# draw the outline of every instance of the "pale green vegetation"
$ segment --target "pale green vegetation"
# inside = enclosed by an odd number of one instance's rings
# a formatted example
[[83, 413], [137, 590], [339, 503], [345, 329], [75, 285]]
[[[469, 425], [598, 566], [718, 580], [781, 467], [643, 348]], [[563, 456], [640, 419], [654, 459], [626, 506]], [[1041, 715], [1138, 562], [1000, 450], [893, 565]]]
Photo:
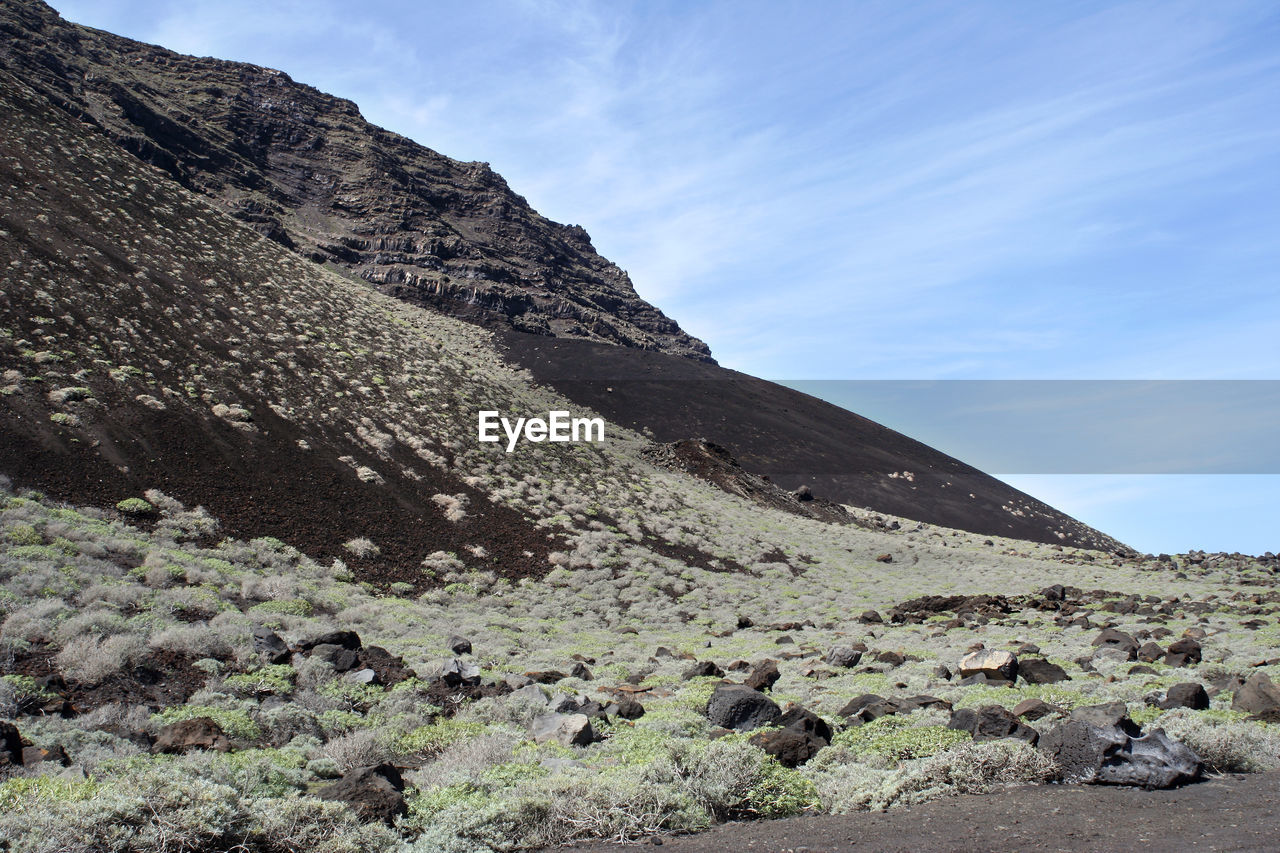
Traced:
[[[153, 810], [195, 850], [236, 843], [264, 850], [286, 814], [295, 838], [326, 839], [327, 849], [483, 850], [549, 844], [586, 837], [640, 837], [657, 830], [696, 830], [722, 819], [881, 808], [1053, 777], [1054, 767], [1034, 749], [1012, 742], [978, 744], [945, 727], [946, 713], [925, 710], [837, 732], [833, 744], [796, 771], [783, 768], [739, 734], [713, 741], [701, 710], [716, 679], [680, 677], [692, 661], [651, 655], [658, 646], [715, 660], [778, 658], [777, 631], [756, 627], [717, 637], [741, 609], [762, 618], [786, 599], [769, 585], [754, 585], [736, 609], [688, 619], [628, 619], [638, 633], [619, 644], [610, 616], [618, 603], [582, 595], [571, 571], [558, 583], [520, 583], [459, 595], [434, 590], [414, 599], [379, 597], [345, 579], [341, 565], [321, 565], [282, 543], [264, 539], [203, 547], [182, 539], [180, 522], [146, 534], [109, 512], [67, 507], [9, 493], [0, 512], [0, 644], [13, 655], [35, 647], [77, 650], [66, 668], [103, 678], [150, 651], [167, 650], [205, 659], [208, 683], [185, 703], [156, 713], [115, 703], [74, 719], [20, 716], [15, 720], [38, 745], [64, 745], [74, 764], [72, 770], [32, 768], [0, 785], [0, 827], [34, 850], [84, 849], [128, 836], [126, 850], [162, 850], [139, 809]], [[932, 674], [938, 663], [953, 665], [975, 637], [994, 647], [1033, 637], [1052, 658], [1068, 659], [1085, 650], [1094, 631], [1056, 628], [1041, 611], [1027, 610], [1006, 624], [942, 631], [934, 625], [861, 625], [848, 617], [790, 631], [800, 652], [855, 640], [922, 658], [902, 665], [802, 674], [803, 660], [783, 660], [774, 698], [801, 703], [839, 724], [834, 712], [854, 695], [932, 693], [960, 705], [1013, 704], [1033, 695], [1064, 708], [1121, 697], [1146, 724], [1163, 725], [1221, 771], [1266, 769], [1280, 763], [1280, 735], [1215, 701], [1213, 711], [1144, 712], [1143, 695], [1177, 681], [1209, 676], [1230, 657], [1263, 654], [1264, 645], [1221, 647], [1207, 638], [1200, 672], [1154, 666], [1160, 675], [1114, 679], [1073, 668], [1071, 681], [1048, 686], [959, 687]], [[644, 673], [646, 716], [599, 726], [606, 739], [586, 748], [533, 744], [524, 727], [538, 709], [517, 696], [478, 700], [448, 719], [422, 695], [427, 683], [412, 679], [391, 689], [351, 683], [310, 659], [296, 666], [255, 664], [250, 633], [255, 624], [271, 624], [292, 643], [343, 626], [399, 655], [425, 676], [446, 656], [445, 637], [465, 633], [490, 677], [533, 669], [565, 668], [571, 654], [594, 658], [595, 682], [568, 679], [547, 689], [568, 695]], [[348, 769], [387, 760], [422, 765], [407, 775], [409, 813], [392, 827], [361, 826], [340, 806], [313, 800], [309, 792]], [[191, 717], [212, 717], [236, 743], [229, 755], [151, 756], [112, 731], [146, 730]], [[825, 584], [845, 612], [868, 603], [883, 608], [930, 583], [903, 571], [897, 589], [858, 594], [815, 565], [804, 576]], [[40, 692], [31, 679], [11, 676], [0, 681], [0, 712]], [[1232, 637], [1230, 613], [1167, 621], [1171, 628], [1201, 624]], [[735, 576], [688, 570], [699, 583], [734, 585]], [[1188, 589], [1219, 589], [1225, 577], [1188, 581]], [[157, 493], [175, 519], [189, 511]], [[260, 608], [270, 602], [305, 602], [307, 607]], [[671, 616], [682, 604], [669, 598], [661, 613]], [[1069, 566], [1043, 564], [1059, 580]]]

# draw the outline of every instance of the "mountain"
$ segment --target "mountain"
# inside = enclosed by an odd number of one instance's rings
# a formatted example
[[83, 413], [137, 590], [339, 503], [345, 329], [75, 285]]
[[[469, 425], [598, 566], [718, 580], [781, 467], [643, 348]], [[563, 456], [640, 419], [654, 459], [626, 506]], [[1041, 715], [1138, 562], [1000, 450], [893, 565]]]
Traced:
[[[988, 475], [884, 427], [804, 394], [716, 366], [706, 346], [638, 297], [625, 273], [595, 253], [583, 229], [547, 221], [485, 164], [460, 163], [363, 121], [355, 105], [294, 82], [281, 72], [242, 63], [194, 58], [69, 23], [42, 3], [0, 0], [0, 65], [83, 126], [291, 253], [371, 285], [381, 292], [492, 328], [503, 339], [503, 355], [572, 401], [665, 442], [703, 438], [726, 449], [746, 470], [792, 490], [803, 485], [829, 500], [971, 532], [1111, 550], [1123, 545]], [[25, 465], [36, 483], [57, 466]], [[314, 514], [279, 512], [282, 528]], [[272, 475], [261, 486], [279, 492], [283, 481]], [[153, 478], [169, 468], [168, 459], [154, 464]], [[129, 457], [133, 469], [149, 464]]]
[[485, 163], [456, 161], [364, 121], [356, 104], [294, 82], [283, 72], [247, 64], [187, 56], [67, 22], [42, 2], [0, 2], [0, 63], [71, 114], [96, 127], [142, 161], [157, 166], [182, 185], [212, 198], [221, 209], [282, 245], [318, 263], [337, 262], [386, 293], [472, 319], [550, 335], [600, 340], [710, 360], [709, 348], [637, 296], [627, 274], [596, 253], [584, 228], [557, 224], [539, 215]]

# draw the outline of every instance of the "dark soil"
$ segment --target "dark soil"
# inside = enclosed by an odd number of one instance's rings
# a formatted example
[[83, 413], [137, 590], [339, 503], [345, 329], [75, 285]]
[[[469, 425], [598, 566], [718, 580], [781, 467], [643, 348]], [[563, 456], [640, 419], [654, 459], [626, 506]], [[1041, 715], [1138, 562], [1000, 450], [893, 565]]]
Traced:
[[[79, 383], [67, 374], [78, 365], [65, 361], [42, 366], [46, 375], [3, 397], [0, 406], [0, 471], [21, 488], [34, 488], [71, 504], [109, 506], [154, 487], [192, 507], [202, 505], [222, 523], [222, 534], [236, 538], [275, 537], [318, 559], [344, 558], [358, 579], [385, 588], [396, 581], [426, 587], [420, 561], [436, 550], [463, 552], [468, 545], [482, 545], [488, 555], [479, 567], [513, 579], [545, 573], [548, 553], [560, 544], [514, 509], [494, 503], [453, 473], [422, 465], [419, 480], [403, 474], [400, 467], [416, 462], [403, 447], [391, 455], [385, 484], [364, 483], [341, 457], [367, 458], [369, 452], [345, 434], [349, 424], [304, 427], [278, 416], [263, 398], [247, 400], [255, 431], [245, 432], [199, 408], [150, 409], [98, 373], [86, 381], [93, 389], [92, 401], [82, 409], [82, 430], [50, 421], [46, 382]], [[204, 208], [162, 221], [155, 212], [179, 194], [161, 180], [148, 188], [156, 201], [130, 200], [136, 225], [90, 223], [92, 200], [74, 153], [32, 151], [18, 142], [29, 128], [53, 127], [70, 147], [91, 150], [109, 145], [0, 70], [0, 92], [6, 100], [0, 130], [0, 187], [30, 189], [47, 226], [16, 204], [0, 207], [0, 265], [27, 268], [35, 257], [58, 280], [83, 283], [75, 299], [64, 299], [58, 312], [77, 334], [103, 323], [133, 322], [146, 329], [155, 357], [150, 363], [157, 386], [184, 387], [180, 364], [197, 359], [214, 374], [228, 353], [229, 326], [190, 319], [208, 316], [230, 317], [201, 278], [209, 274], [246, 276], [239, 246], [219, 242], [220, 251], [210, 263], [184, 256], [164, 259], [173, 273], [156, 273], [137, 283], [138, 266], [120, 254], [119, 245], [171, 226], [205, 229], [199, 233], [217, 235], [220, 217]], [[39, 341], [50, 332], [36, 311], [35, 284], [6, 277], [0, 300], [0, 368], [30, 375], [32, 366], [14, 341]], [[431, 498], [436, 494], [466, 494], [471, 500], [467, 518], [457, 523], [446, 520]], [[375, 559], [355, 559], [342, 545], [357, 536], [374, 540], [382, 551]], [[295, 348], [299, 367], [289, 382], [309, 388], [312, 353]], [[70, 264], [81, 256], [103, 257], [81, 270]], [[141, 168], [117, 154], [129, 168]]]
[[[792, 389], [711, 364], [660, 353], [569, 339], [554, 339], [515, 332], [499, 332], [507, 356], [532, 372], [536, 381], [628, 428], [648, 431], [660, 443], [700, 438], [721, 447], [749, 473], [764, 476], [786, 492], [807, 484], [816, 497], [975, 533], [1112, 551], [1128, 551], [1120, 543], [984, 473], [912, 439], [858, 415]], [[1002, 508], [1008, 504], [1023, 508], [1021, 517]], [[913, 472], [914, 480], [888, 475], [905, 471]]]
[[852, 523], [855, 519], [841, 504], [807, 495], [803, 498], [774, 484], [766, 477], [752, 473], [743, 468], [727, 449], [709, 441], [688, 439], [654, 447], [648, 454], [650, 458], [662, 465], [689, 473], [726, 491], [767, 507], [832, 523]]
[[[654, 838], [650, 842], [674, 853], [722, 853], [726, 851], [757, 851], [761, 853], [833, 853], [852, 850], [907, 852], [946, 851], [953, 853], [1009, 853], [1075, 851], [1131, 851], [1171, 853], [1190, 851], [1275, 851], [1280, 847], [1280, 771], [1260, 774], [1228, 776], [1173, 790], [1151, 792], [1129, 788], [1059, 785], [1018, 787], [994, 794], [961, 796], [888, 812], [799, 818], [776, 821], [727, 824], [695, 836]], [[628, 848], [615, 844], [583, 844], [560, 849], [582, 851], [610, 851]]]
[[[173, 705], [180, 705], [205, 685], [208, 674], [194, 666], [194, 658], [168, 651], [158, 651], [148, 655], [127, 671], [115, 674], [101, 684], [87, 684], [70, 681], [64, 687], [47, 689], [71, 705], [58, 710], [72, 714], [81, 714], [109, 704], [144, 705], [154, 711]], [[16, 655], [11, 665], [0, 667], [0, 674], [16, 673], [36, 678], [58, 674], [53, 650], [37, 648], [29, 652]]]
[[[311, 430], [304, 434], [313, 450], [301, 451], [295, 443], [304, 433], [263, 406], [254, 416], [265, 428], [248, 435], [216, 419], [171, 412], [153, 412], [128, 399], [109, 400], [95, 427], [100, 443], [95, 447], [71, 439], [71, 433], [48, 421], [36, 400], [25, 413], [20, 399], [10, 398], [0, 413], [0, 468], [19, 487], [38, 488], [54, 498], [74, 503], [109, 506], [154, 487], [190, 506], [202, 505], [222, 523], [222, 534], [244, 539], [271, 535], [320, 560], [342, 557], [359, 578], [383, 587], [400, 580], [420, 589], [428, 585], [419, 565], [424, 555], [437, 550], [462, 552], [468, 544], [483, 544], [492, 570], [511, 579], [544, 573], [547, 567], [546, 554], [558, 544], [517, 512], [495, 503], [454, 476], [440, 474], [432, 481], [415, 482], [393, 476], [381, 485], [362, 482], [337, 458], [354, 450], [337, 436], [327, 445]], [[446, 521], [429, 498], [438, 492], [470, 494], [472, 510], [461, 524]], [[362, 536], [374, 540], [382, 551], [378, 558], [358, 559], [342, 547], [347, 540]], [[4, 353], [0, 353], [0, 370], [8, 366]]]

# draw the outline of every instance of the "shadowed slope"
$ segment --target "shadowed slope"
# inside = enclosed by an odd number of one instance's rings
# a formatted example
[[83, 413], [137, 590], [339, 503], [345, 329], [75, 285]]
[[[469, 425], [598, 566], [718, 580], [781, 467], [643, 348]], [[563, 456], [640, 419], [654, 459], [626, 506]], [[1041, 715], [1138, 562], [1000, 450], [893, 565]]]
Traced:
[[551, 340], [522, 334], [505, 334], [503, 340], [510, 357], [570, 399], [664, 442], [699, 436], [726, 447], [747, 470], [767, 476], [787, 490], [808, 484], [817, 496], [904, 517], [982, 534], [1119, 551], [1125, 546], [1045, 504], [966, 464], [872, 421], [808, 395], [736, 371], [661, 354], [622, 350], [585, 341]]

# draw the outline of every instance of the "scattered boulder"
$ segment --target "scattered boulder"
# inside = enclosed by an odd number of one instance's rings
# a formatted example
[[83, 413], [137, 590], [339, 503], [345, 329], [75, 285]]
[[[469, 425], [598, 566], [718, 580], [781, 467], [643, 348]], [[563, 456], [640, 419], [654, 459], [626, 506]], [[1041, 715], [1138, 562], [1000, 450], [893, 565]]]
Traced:
[[1017, 658], [1008, 651], [982, 649], [969, 654], [960, 660], [959, 667], [962, 678], [980, 675], [985, 676], [988, 681], [1014, 681], [1018, 675], [1019, 667]]
[[1059, 583], [1040, 590], [1040, 594], [1046, 602], [1062, 602], [1065, 598], [1065, 587]]
[[1072, 710], [1069, 718], [1074, 721], [1087, 723], [1093, 726], [1106, 729], [1116, 728], [1128, 735], [1137, 737], [1141, 732], [1140, 727], [1129, 718], [1126, 704], [1122, 701], [1116, 701], [1095, 705], [1078, 707]]
[[1202, 710], [1210, 708], [1210, 698], [1202, 684], [1192, 682], [1190, 683], [1179, 683], [1169, 688], [1164, 699], [1158, 706], [1163, 709], [1169, 709], [1183, 707], [1195, 710]]
[[369, 669], [375, 672], [377, 677], [374, 683], [390, 687], [415, 676], [415, 672], [407, 666], [402, 657], [392, 654], [380, 646], [371, 646], [360, 649], [357, 656], [357, 665], [363, 669]]
[[1203, 763], [1191, 750], [1179, 742], [1169, 739], [1160, 728], [1144, 736], [1135, 737], [1118, 727], [1099, 727], [1080, 719], [1070, 719], [1048, 732], [1040, 741], [1039, 748], [1059, 765], [1066, 782], [1138, 786], [1148, 789], [1163, 789], [1195, 781], [1203, 776]]
[[620, 696], [604, 708], [607, 714], [623, 719], [630, 720], [638, 719], [644, 716], [645, 710], [641, 703], [628, 696]]
[[1137, 654], [1137, 659], [1145, 663], [1151, 663], [1160, 659], [1165, 656], [1165, 650], [1157, 643], [1153, 641], [1148, 641], [1139, 648]]
[[525, 700], [536, 703], [547, 704], [548, 699], [539, 686], [533, 683], [528, 683], [514, 690], [509, 695], [512, 697], [519, 697]]
[[1052, 663], [1042, 658], [1033, 658], [1018, 660], [1018, 675], [1031, 684], [1052, 684], [1071, 679], [1061, 666]]
[[746, 684], [721, 683], [716, 689], [708, 701], [705, 713], [711, 724], [728, 729], [746, 731], [773, 724], [781, 715], [781, 709], [773, 700]]
[[374, 669], [366, 668], [359, 670], [352, 670], [345, 676], [346, 680], [353, 683], [370, 685], [379, 683], [377, 674]]
[[809, 732], [790, 728], [784, 728], [755, 733], [748, 741], [775, 758], [785, 767], [793, 768], [803, 764], [829, 743], [819, 739]]
[[836, 713], [854, 725], [872, 721], [881, 717], [896, 713], [897, 709], [890, 705], [890, 700], [876, 694], [864, 694], [852, 699]]
[[310, 651], [310, 656], [330, 664], [338, 672], [345, 672], [353, 669], [359, 664], [359, 656], [357, 651], [338, 644], [322, 643], [313, 646]]
[[780, 677], [776, 661], [766, 659], [753, 667], [751, 672], [744, 680], [744, 685], [758, 691], [770, 690]]
[[1170, 644], [1164, 661], [1168, 666], [1181, 667], [1200, 663], [1202, 659], [1202, 649], [1200, 643], [1189, 637], [1185, 637]]
[[450, 687], [471, 686], [479, 685], [481, 679], [479, 666], [454, 658], [444, 663], [439, 671], [438, 678]]
[[1113, 628], [1106, 628], [1093, 640], [1092, 645], [1100, 649], [1113, 649], [1121, 651], [1124, 655], [1124, 659], [1129, 661], [1136, 660], [1139, 646], [1136, 640], [1130, 635]]
[[218, 723], [208, 717], [200, 717], [176, 722], [165, 726], [158, 733], [152, 748], [154, 753], [185, 753], [194, 749], [228, 752], [233, 747]]
[[833, 736], [833, 732], [829, 725], [819, 716], [813, 712], [801, 706], [792, 706], [776, 720], [775, 724], [786, 729], [793, 729], [811, 734], [817, 738], [829, 744]]
[[899, 714], [906, 715], [922, 708], [935, 707], [950, 711], [952, 707], [948, 701], [927, 695], [920, 695], [909, 697], [896, 697], [888, 698], [873, 694], [864, 694], [851, 700], [837, 713], [851, 725], [860, 725], [885, 716]]
[[850, 668], [857, 665], [862, 660], [862, 652], [846, 646], [840, 646], [831, 648], [825, 658], [825, 662], [832, 666], [844, 668]]
[[906, 661], [906, 657], [901, 653], [893, 651], [884, 651], [876, 654], [875, 659], [876, 662], [887, 664], [891, 668], [895, 668], [902, 665]]
[[1275, 685], [1266, 673], [1258, 672], [1250, 676], [1240, 688], [1235, 692], [1232, 703], [1232, 709], [1249, 713], [1257, 719], [1269, 722], [1280, 722], [1280, 686]]
[[328, 645], [334, 645], [354, 651], [360, 649], [362, 644], [356, 632], [347, 630], [339, 630], [324, 634], [312, 640], [300, 643], [298, 647], [304, 651], [313, 651], [317, 646]]
[[472, 642], [468, 639], [458, 635], [450, 635], [446, 642], [446, 646], [452, 654], [456, 655], [471, 654], [473, 649]]
[[986, 741], [1007, 738], [1021, 739], [1035, 746], [1039, 737], [1038, 732], [1020, 721], [1012, 712], [1002, 706], [996, 705], [988, 705], [977, 709], [965, 708], [954, 711], [947, 725], [948, 728], [969, 732], [975, 741]]
[[591, 745], [597, 738], [588, 717], [581, 713], [551, 713], [534, 719], [530, 725], [530, 733], [534, 741], [539, 744], [554, 741], [566, 747]]
[[866, 610], [860, 615], [859, 620], [866, 624], [882, 624], [884, 620], [882, 616], [875, 610]]
[[320, 790], [317, 795], [320, 799], [346, 803], [364, 822], [382, 821], [390, 824], [395, 817], [407, 813], [403, 791], [405, 786], [400, 772], [390, 763], [350, 770], [337, 781]]
[[52, 763], [66, 767], [70, 765], [70, 759], [63, 747], [58, 744], [46, 749], [34, 746], [24, 747], [22, 751], [22, 762], [24, 766], [31, 767], [41, 763]]
[[1028, 720], [1035, 721], [1056, 713], [1061, 713], [1061, 709], [1038, 698], [1030, 698], [1021, 702], [1012, 709], [1012, 713], [1016, 716]]
[[581, 708], [581, 703], [576, 699], [561, 693], [554, 693], [547, 699], [547, 707], [551, 712], [561, 714], [571, 714], [580, 712]]
[[750, 737], [750, 742], [776, 758], [784, 767], [796, 767], [806, 762], [821, 749], [829, 745], [833, 734], [829, 725], [816, 714], [800, 706], [794, 706], [780, 716], [774, 723], [782, 728], [758, 733]]
[[696, 663], [682, 674], [682, 678], [686, 681], [696, 677], [711, 677], [722, 678], [725, 672], [712, 661], [702, 661]]
[[0, 769], [22, 766], [23, 762], [23, 751], [24, 747], [21, 736], [17, 728], [9, 722], [0, 721]]
[[603, 706], [598, 701], [590, 700], [582, 703], [581, 707], [578, 709], [578, 713], [585, 715], [590, 719], [600, 719], [608, 723], [608, 715]]
[[281, 664], [289, 662], [291, 655], [290, 649], [281, 637], [271, 629], [265, 626], [259, 626], [254, 629], [252, 637], [254, 652], [271, 664]]

